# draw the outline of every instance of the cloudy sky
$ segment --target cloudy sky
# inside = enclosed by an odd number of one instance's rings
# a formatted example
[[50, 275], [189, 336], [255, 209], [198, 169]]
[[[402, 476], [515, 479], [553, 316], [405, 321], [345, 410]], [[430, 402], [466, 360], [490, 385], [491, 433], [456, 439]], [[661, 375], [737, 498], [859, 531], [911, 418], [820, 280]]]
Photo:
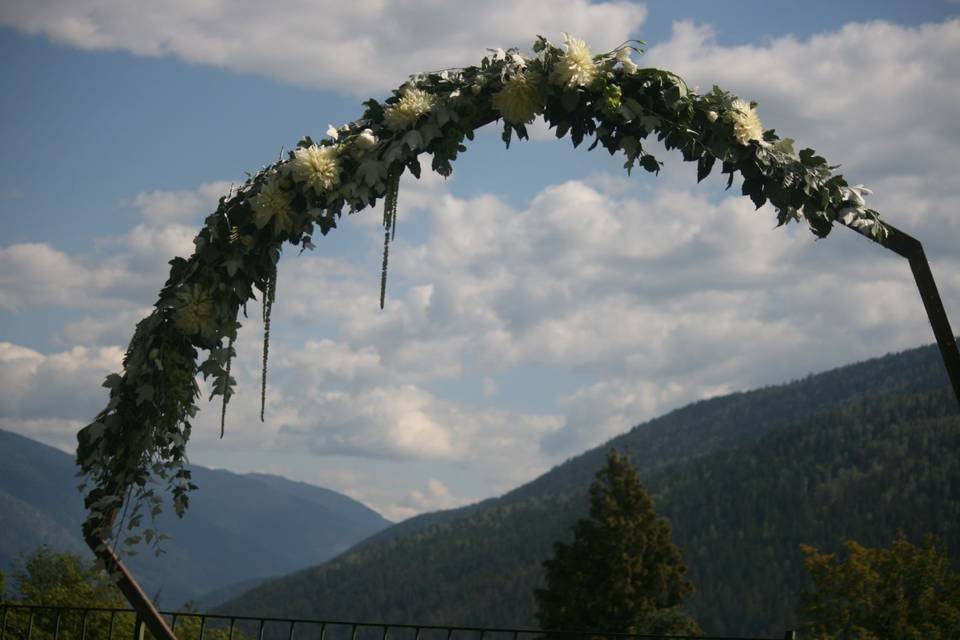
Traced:
[[[641, 64], [674, 70], [706, 92], [714, 83], [758, 104], [764, 125], [822, 152], [853, 184], [864, 183], [876, 193], [868, 202], [892, 223], [923, 240], [950, 317], [960, 324], [960, 22], [957, 2], [588, 2], [584, 0], [491, 0], [483, 3], [296, 0], [278, 3], [243, 1], [7, 0], [0, 7], [0, 221], [0, 426], [70, 451], [77, 431], [106, 404], [102, 378], [117, 368], [134, 326], [154, 301], [172, 256], [190, 254], [192, 237], [221, 194], [301, 139], [358, 117], [366, 97], [383, 97], [413, 72], [478, 62], [488, 47], [528, 47], [539, 32], [559, 42], [563, 30], [581, 36], [598, 52], [638, 37], [650, 43]], [[693, 168], [669, 156], [661, 176], [623, 173], [621, 159], [573, 148], [540, 126], [533, 140], [504, 150], [497, 131], [483, 131], [455, 167], [452, 179], [404, 180], [386, 309], [378, 308], [381, 239], [376, 212], [359, 213], [304, 255], [288, 249], [280, 268], [265, 423], [258, 421], [260, 328], [255, 309], [244, 323], [235, 370], [241, 383], [221, 442], [213, 406], [202, 412], [189, 451], [192, 462], [240, 471], [270, 472], [344, 491], [395, 519], [497, 495], [642, 421], [701, 398], [785, 381], [864, 358], [933, 341], [906, 263], [844, 228], [819, 242], [801, 225], [775, 230], [773, 211], [754, 207], [717, 177], [697, 186]]]

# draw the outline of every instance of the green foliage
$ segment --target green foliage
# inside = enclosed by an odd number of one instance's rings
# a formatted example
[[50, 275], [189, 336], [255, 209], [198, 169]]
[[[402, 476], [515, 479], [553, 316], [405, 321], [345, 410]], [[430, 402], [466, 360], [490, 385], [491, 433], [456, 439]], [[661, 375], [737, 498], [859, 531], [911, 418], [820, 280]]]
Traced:
[[695, 590], [685, 576], [686, 571], [680, 551], [672, 541], [668, 523], [658, 516], [637, 472], [625, 455], [611, 450], [589, 489], [589, 518], [578, 520], [573, 529], [574, 537], [571, 543], [555, 542], [553, 557], [544, 562], [546, 587], [535, 591], [540, 628], [546, 630], [582, 630], [630, 633], [681, 633], [699, 629], [693, 621], [675, 611], [672, 617], [653, 617], [658, 611], [677, 608]]
[[[719, 88], [704, 96], [690, 90], [682, 79], [668, 71], [640, 68], [628, 58], [633, 44], [596, 56], [578, 56], [582, 82], [557, 71], [570, 68], [568, 52], [539, 37], [532, 56], [498, 49], [475, 66], [415, 75], [382, 103], [367, 100], [362, 118], [339, 128], [318, 144], [306, 136], [288, 157], [268, 165], [222, 199], [196, 237], [193, 256], [172, 259], [169, 276], [150, 315], [138, 324], [123, 361], [123, 372], [109, 375], [105, 383], [111, 396], [107, 405], [78, 435], [77, 462], [87, 482], [85, 533], [104, 540], [121, 539], [127, 545], [162, 540], [151, 528], [138, 536], [145, 515], [156, 516], [162, 503], [154, 484], [166, 482], [176, 513], [182, 516], [195, 486], [184, 463], [199, 391], [196, 374], [212, 379], [212, 394], [230, 398], [235, 383], [229, 372], [239, 315], [258, 290], [266, 311], [265, 331], [275, 288], [276, 267], [284, 242], [311, 248], [315, 224], [325, 236], [344, 212], [355, 213], [385, 198], [396, 203], [395, 184], [404, 169], [418, 177], [420, 154], [432, 155], [432, 168], [445, 177], [476, 129], [505, 117], [495, 105], [508, 82], [525, 73], [535, 78], [529, 113], [540, 113], [559, 138], [569, 134], [574, 147], [591, 137], [611, 154], [623, 153], [627, 171], [638, 165], [657, 174], [662, 164], [643, 147], [650, 135], [698, 166], [698, 178], [705, 178], [718, 160], [731, 185], [736, 173], [743, 177], [742, 192], [758, 206], [770, 202], [781, 224], [804, 219], [817, 236], [826, 236], [837, 221], [879, 240], [887, 233], [875, 212], [866, 208], [860, 191], [855, 193], [824, 159], [807, 148], [794, 155], [791, 141], [779, 139], [773, 130], [763, 131], [751, 106]], [[385, 286], [387, 258], [396, 218], [388, 206], [381, 286]], [[504, 122], [504, 141], [528, 137], [524, 122]], [[129, 496], [131, 512], [114, 525], [114, 517]], [[264, 374], [270, 337], [264, 332]], [[311, 153], [315, 162], [309, 166], [297, 163]]]
[[802, 593], [799, 611], [809, 633], [816, 639], [871, 640], [894, 638], [902, 640], [945, 640], [960, 637], [960, 573], [954, 570], [943, 546], [931, 535], [919, 545], [912, 545], [899, 530], [889, 548], [867, 548], [850, 539], [843, 545], [847, 556], [841, 560], [834, 554], [823, 553], [810, 546], [803, 545], [804, 564], [814, 583], [815, 591]]
[[119, 591], [109, 580], [106, 574], [92, 562], [87, 562], [75, 554], [56, 552], [45, 546], [41, 546], [24, 558], [13, 574], [14, 585], [21, 602], [28, 604], [62, 606], [123, 607], [127, 603]]

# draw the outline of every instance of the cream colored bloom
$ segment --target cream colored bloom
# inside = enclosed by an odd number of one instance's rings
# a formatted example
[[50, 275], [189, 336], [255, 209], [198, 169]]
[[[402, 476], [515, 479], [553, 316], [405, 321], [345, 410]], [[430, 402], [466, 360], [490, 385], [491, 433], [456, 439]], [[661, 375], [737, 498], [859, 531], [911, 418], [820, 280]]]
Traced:
[[389, 107], [385, 110], [384, 117], [385, 124], [391, 129], [398, 131], [408, 127], [432, 109], [436, 101], [436, 96], [414, 87], [404, 89], [398, 103]]
[[718, 117], [718, 115], [716, 111], [711, 110], [707, 112], [706, 116], [708, 120], [712, 123], [717, 121]]
[[616, 51], [616, 58], [621, 64], [624, 72], [629, 75], [635, 73], [639, 68], [637, 64], [633, 62], [631, 55], [632, 50], [628, 47], [622, 47]]
[[537, 114], [542, 113], [544, 100], [539, 87], [539, 75], [533, 72], [529, 71], [515, 75], [504, 83], [503, 88], [492, 96], [492, 105], [503, 117], [505, 121], [514, 124], [526, 124], [532, 122]]
[[336, 127], [332, 125], [328, 125], [328, 129], [327, 129], [326, 133], [329, 137], [335, 141], [339, 139], [339, 133]]
[[199, 335], [205, 338], [214, 339], [216, 332], [213, 298], [209, 291], [201, 285], [193, 285], [178, 292], [177, 297], [177, 306], [174, 312], [174, 324], [187, 335]]
[[566, 52], [555, 67], [551, 78], [553, 82], [570, 87], [580, 87], [590, 85], [597, 76], [597, 68], [593, 60], [592, 53], [584, 41], [578, 38], [565, 34]]
[[259, 193], [249, 200], [254, 213], [254, 223], [260, 229], [273, 222], [275, 230], [279, 232], [288, 232], [292, 230], [294, 214], [292, 207], [290, 194], [280, 187], [278, 176], [274, 175], [263, 184]]
[[368, 151], [376, 146], [378, 142], [377, 138], [371, 129], [366, 128], [358, 135], [355, 141], [356, 147], [361, 151]]
[[752, 140], [762, 141], [763, 126], [754, 108], [747, 102], [738, 98], [732, 102], [730, 110], [727, 113], [727, 117], [733, 124], [735, 137], [741, 144], [746, 145]]
[[308, 147], [296, 149], [294, 153], [294, 157], [290, 164], [291, 171], [295, 180], [312, 187], [319, 194], [339, 183], [339, 169], [337, 161], [337, 147], [313, 145]]
[[864, 196], [872, 195], [873, 192], [862, 184], [849, 187], [840, 187], [841, 193], [845, 201], [850, 202], [852, 206], [858, 209], [862, 209], [865, 208], [866, 204]]

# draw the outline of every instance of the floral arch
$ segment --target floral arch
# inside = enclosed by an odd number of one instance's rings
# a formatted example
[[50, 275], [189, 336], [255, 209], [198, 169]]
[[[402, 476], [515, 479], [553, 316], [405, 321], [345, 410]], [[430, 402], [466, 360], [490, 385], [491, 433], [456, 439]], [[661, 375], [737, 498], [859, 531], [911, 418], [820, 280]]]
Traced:
[[[637, 166], [657, 174], [662, 164], [643, 147], [651, 134], [696, 166], [700, 181], [718, 165], [731, 186], [737, 172], [743, 177], [742, 191], [758, 208], [769, 201], [776, 212], [778, 225], [805, 221], [816, 236], [827, 237], [835, 223], [847, 226], [909, 259], [956, 393], [960, 401], [960, 356], [919, 243], [886, 223], [864, 201], [870, 190], [850, 184], [810, 148], [794, 151], [792, 140], [763, 129], [754, 105], [717, 88], [703, 95], [691, 91], [682, 79], [669, 71], [639, 67], [631, 57], [643, 43], [632, 40], [611, 52], [594, 56], [583, 41], [567, 35], [561, 48], [538, 36], [530, 56], [515, 50], [493, 50], [476, 66], [414, 75], [385, 101], [368, 100], [361, 119], [329, 131], [320, 143], [306, 136], [286, 158], [263, 168], [222, 199], [195, 238], [195, 252], [189, 259], [173, 258], [169, 276], [150, 315], [138, 323], [123, 361], [123, 372], [108, 375], [109, 403], [78, 435], [77, 461], [85, 481], [87, 516], [83, 531], [90, 545], [103, 554], [109, 552], [107, 541], [127, 531], [125, 544], [137, 544], [144, 511], [156, 515], [163, 501], [154, 488], [157, 480], [166, 481], [177, 514], [185, 511], [192, 486], [184, 457], [199, 394], [196, 373], [212, 380], [212, 396], [222, 396], [221, 424], [236, 383], [229, 372], [239, 325], [238, 314], [259, 291], [265, 326], [263, 365], [266, 373], [270, 313], [276, 289], [277, 265], [284, 242], [311, 249], [316, 229], [325, 237], [342, 214], [360, 211], [383, 199], [384, 244], [381, 289], [382, 308], [387, 276], [389, 245], [395, 233], [399, 177], [406, 170], [419, 178], [421, 155], [431, 156], [431, 169], [446, 177], [452, 173], [452, 164], [479, 127], [502, 119], [504, 143], [527, 138], [526, 126], [540, 114], [559, 138], [569, 135], [575, 147], [589, 138], [612, 154], [623, 152], [627, 171]], [[160, 537], [149, 527], [142, 532], [143, 541], [155, 544]]]

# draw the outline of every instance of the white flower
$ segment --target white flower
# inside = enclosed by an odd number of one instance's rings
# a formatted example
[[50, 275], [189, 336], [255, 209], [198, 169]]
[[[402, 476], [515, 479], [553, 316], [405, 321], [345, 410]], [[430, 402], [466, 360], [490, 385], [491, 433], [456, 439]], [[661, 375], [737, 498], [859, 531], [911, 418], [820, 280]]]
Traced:
[[542, 112], [544, 100], [540, 92], [538, 75], [529, 71], [514, 76], [505, 82], [502, 89], [494, 94], [492, 98], [492, 105], [503, 117], [506, 122], [514, 124], [524, 124], [532, 122], [537, 114]]
[[332, 125], [328, 125], [328, 129], [327, 129], [326, 133], [329, 137], [335, 141], [338, 140], [339, 134], [337, 129]]
[[872, 195], [872, 191], [861, 184], [850, 187], [840, 187], [841, 194], [843, 195], [845, 201], [851, 203], [852, 207], [858, 209], [863, 209], [867, 205], [863, 196]]
[[436, 101], [436, 96], [414, 87], [407, 87], [403, 91], [399, 101], [385, 110], [384, 119], [386, 125], [395, 132], [410, 126], [432, 109]]
[[281, 188], [278, 175], [274, 174], [264, 182], [258, 194], [249, 200], [254, 213], [254, 222], [257, 228], [263, 228], [272, 221], [277, 232], [291, 231], [293, 226], [293, 213], [290, 194]]
[[634, 73], [640, 68], [633, 61], [631, 55], [631, 49], [628, 47], [622, 47], [616, 51], [616, 58], [621, 64], [625, 73], [629, 75]]
[[511, 61], [512, 59], [513, 64], [520, 68], [526, 68], [527, 62], [525, 58], [521, 55], [515, 53], [510, 55]]
[[718, 115], [716, 111], [711, 110], [707, 112], [706, 116], [708, 120], [712, 123], [717, 121], [718, 117]]
[[578, 38], [565, 34], [566, 52], [553, 70], [552, 82], [570, 87], [580, 87], [590, 85], [597, 76], [597, 69], [594, 63], [592, 53], [584, 41]]
[[763, 130], [762, 124], [754, 108], [747, 102], [737, 97], [732, 103], [730, 109], [727, 113], [727, 117], [733, 124], [735, 137], [741, 144], [746, 145], [752, 140], [762, 140]]
[[295, 180], [314, 188], [315, 192], [319, 194], [331, 188], [339, 182], [339, 169], [337, 161], [337, 147], [313, 145], [308, 147], [296, 149], [294, 153], [294, 157], [290, 164], [291, 171]]
[[215, 313], [212, 296], [206, 288], [200, 285], [193, 285], [182, 290], [177, 293], [177, 306], [174, 312], [174, 322], [176, 326], [188, 335], [199, 335], [204, 338], [213, 339], [216, 333], [214, 318]]
[[358, 135], [355, 141], [356, 148], [362, 151], [367, 151], [375, 147], [379, 141], [371, 129], [366, 128]]

